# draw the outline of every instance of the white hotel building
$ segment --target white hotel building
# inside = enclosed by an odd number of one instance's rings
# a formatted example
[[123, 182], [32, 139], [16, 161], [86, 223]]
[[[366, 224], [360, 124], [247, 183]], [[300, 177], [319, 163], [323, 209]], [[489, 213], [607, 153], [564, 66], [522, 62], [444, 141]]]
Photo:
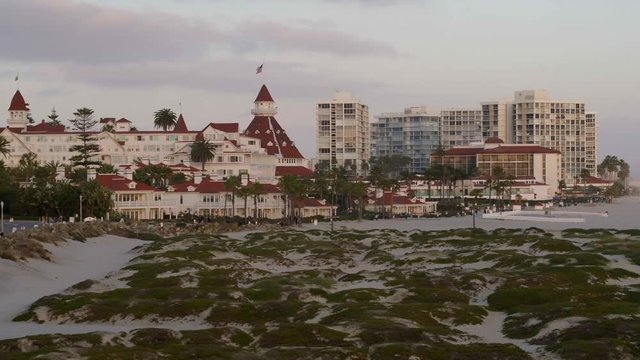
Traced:
[[[111, 190], [115, 210], [133, 219], [156, 219], [185, 212], [206, 216], [233, 215], [272, 218], [283, 217], [284, 203], [281, 191], [275, 185], [279, 177], [287, 174], [310, 176], [314, 173], [309, 167], [309, 161], [305, 159], [275, 118], [277, 107], [267, 88], [263, 85], [254, 103], [253, 118], [244, 131], [240, 131], [240, 123], [210, 123], [201, 130], [189, 130], [181, 113], [173, 130], [138, 131], [134, 129], [131, 121], [126, 119], [101, 118], [99, 124], [102, 128], [109, 124], [112, 131], [93, 131], [101, 150], [95, 159], [118, 168], [118, 174], [96, 174], [94, 169], [89, 169], [88, 178], [94, 178], [103, 186]], [[68, 148], [79, 143], [77, 131], [71, 131], [63, 125], [54, 126], [43, 121], [33, 126], [28, 121], [29, 108], [20, 91], [16, 91], [9, 107], [9, 116], [6, 127], [0, 127], [0, 135], [9, 141], [9, 153], [3, 160], [7, 166], [17, 166], [21, 157], [29, 152], [35, 154], [40, 162], [53, 162], [68, 165], [73, 154]], [[161, 164], [187, 175], [187, 182], [170, 186], [168, 191], [161, 191], [145, 184], [133, 181], [132, 176], [134, 170], [148, 164]], [[244, 200], [236, 196], [235, 206], [232, 208], [232, 195], [224, 186], [224, 179], [231, 175], [240, 175], [245, 185], [252, 181], [258, 181], [264, 185], [264, 193], [257, 198], [258, 209], [256, 214], [253, 199], [249, 199], [245, 214]], [[191, 163], [190, 154], [191, 144], [198, 139], [207, 139], [216, 146], [216, 155], [213, 161], [204, 164], [205, 172], [201, 171], [202, 163]], [[304, 214], [329, 215], [332, 208], [318, 200], [310, 199], [300, 211]], [[64, 173], [59, 173], [57, 178], [64, 179]]]

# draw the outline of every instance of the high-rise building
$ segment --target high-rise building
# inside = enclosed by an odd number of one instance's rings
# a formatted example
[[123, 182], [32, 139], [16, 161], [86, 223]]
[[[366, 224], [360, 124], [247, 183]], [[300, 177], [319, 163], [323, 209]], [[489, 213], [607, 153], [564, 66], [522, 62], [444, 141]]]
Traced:
[[416, 173], [421, 173], [430, 166], [430, 154], [436, 150], [440, 144], [440, 117], [429, 113], [427, 107], [410, 107], [399, 113], [384, 113], [376, 117], [377, 121], [371, 124], [371, 143], [372, 147], [371, 156], [375, 158], [397, 155], [411, 158], [411, 172]]
[[482, 142], [482, 129], [483, 113], [481, 109], [448, 109], [441, 111], [441, 143], [443, 147], [448, 148], [459, 146], [465, 146], [474, 143]]
[[592, 174], [596, 173], [596, 137], [597, 119], [595, 113], [586, 113], [584, 102], [551, 100], [547, 91], [537, 90], [528, 90], [524, 91], [516, 91], [512, 107], [512, 132], [515, 143], [534, 144], [560, 151], [562, 155], [562, 177], [567, 184], [574, 184], [580, 180], [582, 170], [586, 169]]
[[512, 125], [511, 120], [510, 103], [506, 101], [481, 102], [482, 110], [482, 136], [483, 140], [491, 138], [499, 138], [507, 143], [513, 142], [511, 134]]
[[318, 166], [323, 169], [333, 169], [337, 167], [343, 167], [352, 174], [365, 175], [370, 155], [370, 139], [368, 106], [355, 99], [351, 93], [338, 91], [331, 101], [319, 102], [316, 109], [317, 133], [317, 152]]

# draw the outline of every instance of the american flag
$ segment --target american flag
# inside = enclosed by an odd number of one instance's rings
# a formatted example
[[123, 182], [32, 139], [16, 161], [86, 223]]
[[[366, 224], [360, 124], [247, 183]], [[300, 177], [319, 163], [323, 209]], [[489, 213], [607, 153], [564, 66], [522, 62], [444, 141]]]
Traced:
[[257, 67], [256, 72], [256, 74], [260, 74], [261, 73], [263, 68], [263, 64], [261, 64], [261, 65]]

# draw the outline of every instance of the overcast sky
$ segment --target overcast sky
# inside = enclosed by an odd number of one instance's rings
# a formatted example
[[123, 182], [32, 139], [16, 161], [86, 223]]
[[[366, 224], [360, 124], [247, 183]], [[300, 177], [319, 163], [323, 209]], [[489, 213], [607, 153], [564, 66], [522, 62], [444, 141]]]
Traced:
[[[336, 89], [349, 90], [370, 107], [371, 117], [381, 112], [401, 111], [405, 106], [424, 105], [434, 109], [450, 107], [478, 107], [481, 101], [512, 98], [514, 90], [547, 89], [555, 99], [585, 101], [588, 110], [599, 112], [599, 159], [610, 153], [628, 160], [636, 178], [640, 173], [640, 127], [638, 101], [640, 50], [640, 2], [620, 0], [175, 0], [0, 0], [0, 97], [8, 105], [17, 85], [13, 77], [20, 72], [19, 86], [37, 120], [44, 118], [54, 106], [63, 119], [70, 119], [75, 108], [92, 107], [98, 117], [127, 117], [140, 129], [152, 129], [152, 112], [167, 106], [179, 112], [179, 102], [190, 129], [201, 129], [209, 122], [239, 122], [244, 129], [252, 118], [250, 111], [260, 86], [266, 82], [279, 108], [278, 120], [307, 157], [315, 157], [315, 102], [330, 99]], [[254, 69], [264, 62], [264, 72], [257, 76]]]

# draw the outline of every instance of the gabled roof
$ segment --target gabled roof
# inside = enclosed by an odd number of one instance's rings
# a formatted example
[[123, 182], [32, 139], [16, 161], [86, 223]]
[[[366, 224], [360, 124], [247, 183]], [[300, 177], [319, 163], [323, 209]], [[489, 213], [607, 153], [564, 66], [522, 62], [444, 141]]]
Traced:
[[275, 172], [275, 176], [278, 177], [286, 175], [293, 175], [303, 177], [314, 177], [314, 171], [305, 167], [301, 166], [276, 166]]
[[[444, 154], [446, 156], [465, 156], [463, 155], [470, 156], [477, 155], [477, 154], [482, 152], [485, 150], [481, 147], [455, 147], [445, 151]], [[438, 156], [435, 152], [431, 155], [434, 156]]]
[[131, 121], [129, 121], [129, 120], [125, 118], [122, 118], [118, 120], [117, 119], [116, 123], [131, 123]]
[[259, 92], [259, 93], [254, 102], [274, 102], [274, 101], [266, 86], [266, 85], [263, 84]]
[[116, 119], [114, 118], [100, 118], [99, 123], [104, 124], [111, 122], [115, 122]]
[[60, 133], [65, 131], [65, 126], [61, 124], [59, 125], [52, 125], [48, 123], [46, 123], [44, 119], [39, 124], [35, 125], [28, 125], [27, 128], [27, 132], [31, 132], [36, 133], [34, 132], [47, 133]]
[[261, 147], [265, 149], [269, 155], [279, 155], [283, 158], [304, 158], [300, 152], [274, 117], [270, 116], [255, 116], [245, 131], [243, 135], [259, 138], [261, 142]]
[[486, 139], [484, 143], [487, 144], [500, 144], [504, 143], [504, 141], [498, 137], [490, 137]]
[[537, 145], [511, 145], [513, 146], [506, 145], [502, 145], [497, 147], [493, 148], [484, 149], [481, 153], [494, 154], [526, 154], [545, 153], [550, 154], [555, 153], [560, 154], [560, 152], [556, 150], [544, 147]]
[[585, 178], [584, 182], [587, 184], [611, 184], [614, 182], [604, 179], [593, 176], [588, 176], [590, 177]]
[[238, 133], [239, 131], [239, 124], [237, 123], [215, 123], [211, 122], [207, 127], [211, 127], [217, 130], [228, 133]]
[[389, 192], [385, 192], [381, 198], [377, 198], [373, 199], [376, 205], [408, 205], [423, 204], [423, 202], [416, 200], [410, 199], [409, 197], [402, 195], [396, 195]]
[[8, 110], [11, 111], [29, 111], [28, 105], [25, 101], [22, 95], [19, 90], [17, 90], [12, 99]]
[[[97, 182], [102, 186], [112, 191], [158, 191], [157, 189], [144, 183], [139, 182], [135, 182], [124, 177], [118, 175], [112, 174], [97, 174], [96, 177]], [[131, 188], [131, 183], [135, 183], [135, 188]]]
[[295, 203], [297, 207], [305, 208], [314, 207], [331, 207], [332, 205], [328, 203], [324, 200], [321, 200], [313, 198], [303, 198], [305, 199], [296, 200]]
[[181, 112], [176, 123], [173, 129], [173, 132], [188, 132], [188, 129], [182, 113]]

